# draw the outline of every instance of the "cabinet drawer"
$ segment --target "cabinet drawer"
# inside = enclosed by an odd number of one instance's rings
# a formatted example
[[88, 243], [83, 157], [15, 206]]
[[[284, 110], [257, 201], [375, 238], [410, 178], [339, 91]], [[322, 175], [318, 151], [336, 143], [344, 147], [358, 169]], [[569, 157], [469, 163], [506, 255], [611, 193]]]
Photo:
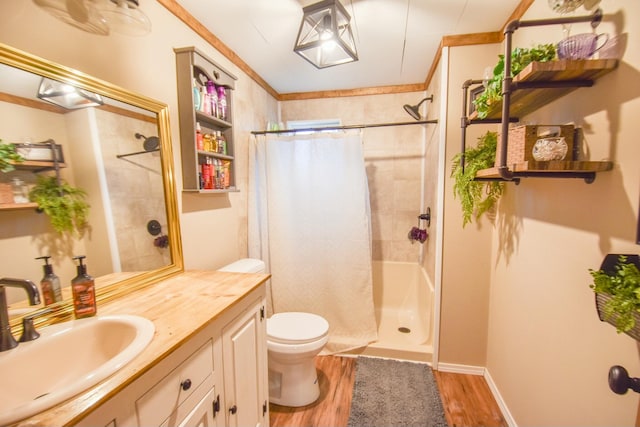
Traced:
[[[213, 352], [212, 341], [210, 340], [136, 401], [136, 410], [138, 418], [138, 426], [159, 426], [208, 378], [213, 376]], [[180, 408], [185, 410], [189, 411], [189, 408]]]

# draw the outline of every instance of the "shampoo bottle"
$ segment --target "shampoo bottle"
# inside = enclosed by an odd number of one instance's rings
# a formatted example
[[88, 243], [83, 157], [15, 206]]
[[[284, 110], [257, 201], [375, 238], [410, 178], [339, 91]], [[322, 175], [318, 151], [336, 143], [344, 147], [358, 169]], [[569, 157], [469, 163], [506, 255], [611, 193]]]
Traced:
[[53, 273], [53, 266], [49, 264], [49, 260], [50, 256], [42, 256], [35, 259], [44, 259], [45, 264], [43, 267], [44, 275], [41, 281], [41, 288], [45, 306], [61, 301], [62, 297], [60, 281], [58, 276]]
[[200, 91], [198, 87], [196, 79], [194, 77], [193, 82], [193, 86], [192, 84], [194, 106], [195, 110], [199, 110], [201, 102], [200, 93]]
[[71, 282], [74, 306], [74, 314], [77, 319], [93, 316], [97, 313], [97, 310], [95, 296], [95, 287], [94, 280], [91, 276], [87, 274], [86, 267], [83, 263], [85, 256], [77, 256], [72, 259], [78, 260], [77, 275]]

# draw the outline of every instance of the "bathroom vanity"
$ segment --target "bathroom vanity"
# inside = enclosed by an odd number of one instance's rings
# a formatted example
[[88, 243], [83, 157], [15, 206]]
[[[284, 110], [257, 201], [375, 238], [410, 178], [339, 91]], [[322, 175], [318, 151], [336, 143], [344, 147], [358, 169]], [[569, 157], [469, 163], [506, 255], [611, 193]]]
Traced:
[[[128, 314], [142, 316], [154, 322], [155, 334], [149, 346], [133, 360], [107, 379], [61, 404], [15, 424], [19, 426], [192, 426], [265, 426], [269, 425], [265, 301], [265, 282], [269, 276], [265, 274], [249, 274], [209, 271], [188, 271], [138, 290], [124, 297], [98, 306], [98, 315], [115, 314]], [[74, 363], [70, 353], [69, 364]]]

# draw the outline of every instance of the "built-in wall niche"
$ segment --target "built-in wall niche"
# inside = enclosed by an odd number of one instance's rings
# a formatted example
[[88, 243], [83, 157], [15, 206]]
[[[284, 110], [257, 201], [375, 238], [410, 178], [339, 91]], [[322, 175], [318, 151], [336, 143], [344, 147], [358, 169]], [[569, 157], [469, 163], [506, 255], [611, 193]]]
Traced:
[[175, 48], [176, 57], [178, 100], [179, 104], [180, 140], [182, 165], [183, 191], [205, 194], [224, 193], [238, 191], [235, 180], [235, 168], [233, 118], [233, 93], [237, 78], [193, 47]]

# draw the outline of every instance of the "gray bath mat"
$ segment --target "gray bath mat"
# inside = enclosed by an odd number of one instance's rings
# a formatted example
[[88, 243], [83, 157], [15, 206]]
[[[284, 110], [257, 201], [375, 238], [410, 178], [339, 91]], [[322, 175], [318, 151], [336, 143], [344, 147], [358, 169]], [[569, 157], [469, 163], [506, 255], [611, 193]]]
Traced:
[[359, 357], [356, 363], [356, 370], [351, 409], [348, 423], [348, 427], [375, 426], [447, 426], [446, 420], [437, 385], [430, 367], [424, 364], [365, 357]]

